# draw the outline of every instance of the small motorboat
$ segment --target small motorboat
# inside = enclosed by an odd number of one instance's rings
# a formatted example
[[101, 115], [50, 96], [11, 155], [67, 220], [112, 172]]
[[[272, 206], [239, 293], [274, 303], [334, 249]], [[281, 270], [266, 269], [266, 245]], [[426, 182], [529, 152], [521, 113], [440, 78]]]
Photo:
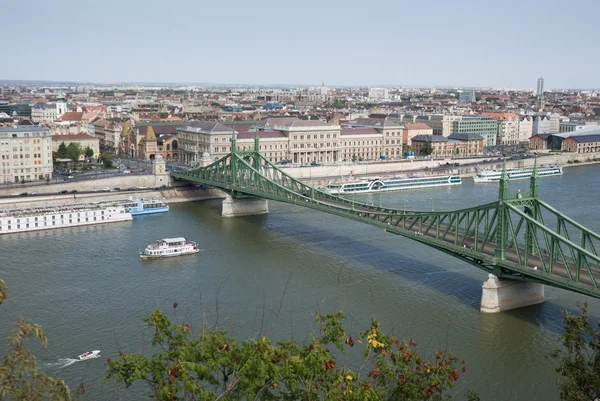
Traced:
[[92, 351], [86, 352], [80, 355], [79, 356], [79, 360], [82, 361], [84, 360], [96, 358], [100, 356], [100, 350], [96, 350]]

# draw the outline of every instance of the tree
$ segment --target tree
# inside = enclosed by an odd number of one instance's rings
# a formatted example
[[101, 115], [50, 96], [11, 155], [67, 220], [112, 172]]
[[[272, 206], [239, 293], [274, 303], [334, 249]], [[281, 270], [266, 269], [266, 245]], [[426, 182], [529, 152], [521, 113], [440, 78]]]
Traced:
[[75, 142], [71, 142], [67, 147], [65, 157], [72, 160], [74, 163], [78, 162], [83, 152], [80, 144], [79, 144]]
[[565, 380], [558, 383], [560, 400], [571, 401], [595, 400], [600, 399], [600, 322], [594, 325], [590, 319], [587, 302], [580, 307], [580, 315], [575, 315], [563, 310], [564, 333], [560, 338], [560, 348], [556, 349], [551, 356], [559, 361], [556, 371], [562, 375]]
[[94, 156], [94, 152], [93, 149], [88, 146], [87, 146], [84, 151], [86, 158], [92, 158]]
[[409, 145], [402, 145], [402, 152], [404, 153], [412, 151], [412, 147]]
[[61, 142], [61, 143], [58, 148], [56, 154], [57, 154], [57, 158], [66, 158], [67, 156], [67, 147], [64, 142]]
[[[68, 385], [61, 379], [51, 377], [42, 372], [38, 371], [36, 357], [26, 345], [26, 340], [35, 339], [39, 340], [45, 349], [47, 345], [47, 337], [40, 326], [31, 323], [21, 318], [16, 327], [10, 334], [7, 351], [0, 364], [0, 399], [41, 401], [42, 400], [63, 400], [67, 401], [72, 399]], [[7, 298], [8, 294], [5, 282], [0, 278], [0, 305]], [[83, 394], [83, 384], [80, 384], [80, 393]]]
[[[223, 399], [230, 400], [304, 400], [313, 399], [350, 400], [381, 399], [414, 400], [450, 398], [445, 393], [459, 377], [459, 371], [465, 372], [464, 361], [459, 363], [453, 355], [441, 350], [432, 359], [419, 356], [417, 343], [411, 339], [408, 343], [382, 333], [379, 322], [373, 321], [369, 328], [354, 338], [345, 332], [342, 324], [344, 317], [341, 312], [327, 315], [315, 315], [320, 329], [318, 335], [312, 336], [309, 345], [300, 345], [293, 340], [275, 343], [267, 337], [240, 341], [224, 332], [202, 326], [195, 337], [188, 324], [173, 324], [161, 310], [155, 310], [144, 320], [153, 331], [152, 343], [159, 352], [150, 357], [139, 354], [122, 354], [115, 360], [107, 359], [108, 371], [105, 381], [114, 380], [129, 387], [138, 382], [148, 383], [151, 397], [157, 400], [182, 400], [186, 399], [207, 400]], [[346, 353], [357, 343], [362, 344], [364, 363], [356, 370], [338, 363], [336, 358]]]
[[108, 153], [102, 153], [99, 158], [102, 162], [105, 168], [112, 168], [113, 166], [113, 162]]
[[420, 150], [420, 155], [425, 156], [430, 156], [433, 151], [433, 149], [430, 141], [426, 141], [423, 145]]

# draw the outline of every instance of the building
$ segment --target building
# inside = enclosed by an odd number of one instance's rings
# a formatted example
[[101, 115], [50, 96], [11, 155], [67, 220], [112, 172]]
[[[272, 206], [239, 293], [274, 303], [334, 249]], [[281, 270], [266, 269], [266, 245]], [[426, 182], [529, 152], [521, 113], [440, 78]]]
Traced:
[[382, 132], [374, 128], [342, 128], [340, 131], [341, 161], [352, 161], [375, 160], [380, 158], [382, 154], [381, 152], [382, 146], [383, 136]]
[[533, 118], [528, 115], [519, 115], [518, 130], [518, 140], [520, 144], [527, 143], [529, 139], [533, 134]]
[[463, 92], [459, 92], [459, 96], [458, 101], [461, 103], [469, 103], [474, 102], [476, 101], [475, 92], [471, 91], [461, 91]]
[[404, 123], [403, 138], [403, 144], [411, 146], [412, 142], [412, 138], [419, 135], [433, 135], [433, 129], [429, 125], [422, 123]]
[[532, 130], [533, 135], [545, 133], [550, 133], [550, 120], [548, 116], [544, 114], [536, 114], [532, 116], [533, 123]]
[[406, 114], [400, 116], [400, 123], [422, 123], [427, 125], [433, 129], [433, 135], [449, 136], [454, 132], [454, 128], [456, 121], [460, 120], [461, 116], [451, 115], [437, 114], [415, 115]]
[[56, 103], [49, 103], [39, 102], [34, 105], [31, 110], [31, 117], [33, 122], [38, 123], [46, 123], [51, 122], [55, 120], [59, 117], [66, 113], [69, 108], [69, 106], [65, 97], [61, 91], [58, 96]]
[[[119, 152], [128, 154], [130, 157], [152, 159], [157, 153], [162, 155], [165, 160], [169, 160], [176, 159], [179, 154], [179, 143], [177, 139], [177, 128], [185, 124], [185, 121], [165, 122], [139, 123], [132, 119], [124, 122], [122, 128], [120, 142]], [[155, 145], [152, 136], [148, 137], [147, 130], [151, 125], [156, 141]], [[161, 144], [165, 147], [161, 150]], [[165, 135], [169, 135], [175, 138], [168, 137]]]
[[93, 150], [93, 158], [98, 158], [100, 154], [99, 138], [90, 135], [82, 134], [78, 134], [76, 135], [66, 135], [52, 136], [52, 151], [55, 152], [57, 151], [59, 146], [63, 143], [67, 146], [72, 143], [75, 143], [80, 145], [82, 152], [80, 159], [82, 161], [85, 157], [85, 151], [88, 147]]
[[560, 115], [557, 113], [550, 113], [548, 114], [549, 122], [549, 133], [559, 133], [560, 129]]
[[543, 97], [544, 89], [544, 79], [540, 77], [537, 81], [536, 96], [541, 97]]
[[52, 146], [50, 130], [46, 128], [32, 126], [0, 127], [0, 161], [2, 164], [0, 172], [0, 182], [6, 184], [12, 182], [29, 181], [51, 179], [53, 167], [52, 160]]
[[344, 123], [344, 127], [349, 128], [370, 128], [375, 129], [381, 133], [381, 142], [380, 157], [387, 159], [402, 158], [403, 150], [402, 144], [406, 144], [404, 140], [404, 132], [405, 126], [399, 123], [397, 119], [387, 117], [385, 118], [362, 118], [354, 119]]
[[276, 117], [272, 118], [268, 118], [254, 125], [253, 129], [260, 131], [279, 131], [288, 138], [289, 159], [296, 163], [304, 164], [314, 162], [324, 163], [333, 162], [340, 160], [341, 149], [340, 144], [340, 125], [336, 124], [332, 124], [318, 120], [300, 120], [294, 117]]
[[100, 150], [113, 152], [117, 154], [124, 153], [122, 147], [121, 134], [123, 130], [123, 125], [120, 121], [116, 121], [104, 119], [97, 119], [92, 125], [94, 134], [99, 140]]
[[369, 88], [368, 93], [368, 97], [371, 99], [378, 99], [376, 100], [385, 99], [389, 99], [389, 90], [386, 88]]
[[534, 135], [529, 138], [529, 148], [532, 150], [544, 150], [549, 149], [549, 145], [548, 138], [549, 138], [551, 134], [538, 134]]
[[481, 114], [490, 117], [496, 120], [497, 124], [497, 134], [496, 145], [515, 145], [519, 144], [519, 116], [514, 113], [506, 113], [486, 112]]
[[455, 133], [472, 133], [480, 135], [484, 138], [484, 146], [495, 146], [497, 137], [498, 127], [497, 121], [491, 117], [483, 115], [465, 115], [460, 117], [460, 118], [453, 122], [452, 132], [447, 136], [449, 137]]
[[485, 138], [479, 134], [473, 133], [454, 133], [448, 137], [449, 141], [448, 144], [450, 155], [455, 156], [468, 156], [479, 155], [483, 153], [485, 145]]
[[561, 122], [560, 124], [559, 133], [565, 133], [578, 131], [586, 128], [588, 127], [584, 124], [586, 123], [572, 122]]

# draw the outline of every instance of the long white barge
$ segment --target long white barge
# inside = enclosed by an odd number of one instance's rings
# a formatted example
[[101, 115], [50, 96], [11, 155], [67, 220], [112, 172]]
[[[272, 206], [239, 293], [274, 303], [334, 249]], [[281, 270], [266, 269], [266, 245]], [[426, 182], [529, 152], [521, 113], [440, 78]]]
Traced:
[[[499, 181], [502, 175], [502, 170], [484, 170], [476, 175], [474, 178], [474, 183], [487, 183]], [[531, 177], [533, 173], [533, 167], [528, 167], [526, 168], [511, 168], [506, 170], [508, 179], [511, 180], [526, 179]], [[563, 173], [562, 167], [558, 166], [544, 166], [538, 168], [538, 177], [557, 176], [562, 175]]]
[[132, 220], [132, 215], [126, 207], [113, 202], [103, 203], [79, 205], [73, 205], [25, 209], [5, 210], [0, 212], [0, 234], [7, 234], [73, 227], [88, 225], [130, 221]]
[[325, 188], [318, 188], [322, 191], [331, 194], [345, 194], [352, 193], [356, 194], [413, 189], [436, 187], [443, 186], [460, 185], [462, 182], [459, 175], [446, 175], [442, 176], [432, 176], [401, 178], [395, 177], [383, 179], [379, 178], [364, 179], [345, 183], [330, 182]]

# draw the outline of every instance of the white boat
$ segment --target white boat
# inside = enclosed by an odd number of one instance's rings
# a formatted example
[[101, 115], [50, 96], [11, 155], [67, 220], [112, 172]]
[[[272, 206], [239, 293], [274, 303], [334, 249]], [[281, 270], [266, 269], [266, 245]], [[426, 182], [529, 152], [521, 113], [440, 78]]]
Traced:
[[98, 358], [101, 351], [99, 350], [93, 350], [95, 351], [91, 351], [83, 353], [84, 354], [79, 355], [79, 360], [81, 361], [89, 359]]
[[189, 254], [193, 254], [199, 252], [197, 244], [192, 241], [188, 241], [183, 237], [179, 237], [175, 238], [168, 238], [157, 240], [155, 244], [148, 245], [144, 250], [140, 252], [140, 258], [145, 259], [162, 258], [179, 256]]
[[[484, 170], [476, 175], [474, 178], [474, 183], [486, 183], [499, 181], [502, 175], [502, 170]], [[531, 177], [533, 173], [533, 167], [528, 168], [512, 168], [506, 170], [509, 181], [510, 180], [526, 179]], [[558, 166], [545, 166], [543, 167], [538, 167], [538, 176], [541, 177], [563, 175], [562, 167]]]
[[121, 205], [127, 208], [131, 215], [135, 217], [136, 216], [160, 213], [164, 213], [169, 211], [169, 206], [165, 198], [162, 200], [158, 199], [136, 199], [134, 200], [130, 198], [128, 201], [123, 201]]
[[22, 209], [6, 210], [0, 211], [0, 234], [6, 234], [72, 227], [97, 224], [130, 221], [132, 220], [132, 215], [126, 208], [114, 202], [107, 202], [103, 203], [76, 205], [56, 206], [41, 208]]
[[358, 180], [358, 181], [343, 183], [331, 182], [324, 188], [319, 188], [324, 192], [331, 194], [352, 194], [402, 190], [434, 187], [454, 185], [460, 185], [462, 182], [459, 175], [445, 175], [443, 176], [431, 176], [403, 178], [394, 177], [386, 179], [376, 178]]

